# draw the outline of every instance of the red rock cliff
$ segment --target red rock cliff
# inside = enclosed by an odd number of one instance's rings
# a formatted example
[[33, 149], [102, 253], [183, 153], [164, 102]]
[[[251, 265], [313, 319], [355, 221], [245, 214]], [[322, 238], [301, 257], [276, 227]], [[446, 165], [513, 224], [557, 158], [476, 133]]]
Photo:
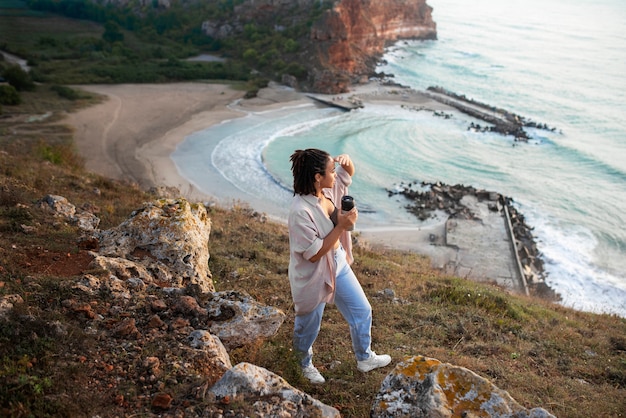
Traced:
[[331, 94], [348, 91], [349, 86], [372, 74], [377, 60], [382, 56], [385, 47], [398, 40], [405, 39], [436, 39], [436, 25], [431, 16], [432, 8], [426, 4], [426, 0], [339, 0], [312, 27], [310, 36], [311, 40], [309, 60], [311, 90]]

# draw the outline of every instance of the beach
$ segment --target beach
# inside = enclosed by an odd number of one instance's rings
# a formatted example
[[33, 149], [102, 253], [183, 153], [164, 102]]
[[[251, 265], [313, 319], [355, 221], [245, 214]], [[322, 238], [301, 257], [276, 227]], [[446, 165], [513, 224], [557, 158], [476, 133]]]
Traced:
[[[146, 190], [152, 187], [176, 188], [181, 196], [193, 201], [211, 202], [227, 207], [235, 201], [249, 202], [253, 209], [264, 212], [263, 202], [249, 201], [243, 192], [239, 191], [216, 173], [207, 172], [212, 190], [200, 190], [180, 174], [170, 155], [185, 137], [219, 123], [246, 115], [246, 111], [261, 112], [282, 107], [311, 103], [313, 99], [306, 94], [275, 84], [260, 90], [256, 98], [244, 99], [245, 92], [224, 84], [180, 83], [151, 85], [101, 85], [79, 86], [83, 90], [107, 96], [104, 102], [69, 115], [67, 122], [75, 128], [75, 142], [79, 152], [84, 157], [86, 170], [111, 178], [134, 182]], [[379, 249], [387, 248], [414, 252], [430, 257], [433, 266], [453, 274], [486, 281], [495, 281], [502, 273], [489, 271], [490, 260], [502, 258], [501, 248], [482, 249], [488, 259], [478, 259], [469, 255], [472, 249], [486, 234], [473, 232], [463, 239], [467, 242], [468, 249], [433, 244], [433, 236], [439, 241], [453, 231], [447, 230], [445, 220], [414, 227], [394, 228], [357, 228], [357, 238], [360, 244]], [[329, 101], [345, 102], [349, 100], [357, 100], [365, 105], [372, 103], [394, 106], [406, 106], [434, 111], [447, 111], [452, 109], [419, 92], [395, 86], [381, 85], [375, 82], [356, 88], [353, 92], [339, 96], [314, 95]], [[267, 216], [285, 223], [284, 215], [268, 212]], [[226, 190], [230, 199], [220, 199]], [[508, 278], [502, 282], [508, 288], [510, 282]], [[476, 263], [485, 265], [477, 269]], [[472, 259], [472, 266], [466, 263]]]
[[[227, 84], [191, 83], [168, 84], [135, 84], [74, 86], [80, 89], [108, 97], [101, 103], [68, 115], [66, 122], [74, 128], [76, 145], [79, 153], [85, 160], [85, 168], [89, 171], [114, 179], [135, 182], [144, 190], [154, 186], [177, 187], [183, 196], [191, 200], [214, 199], [214, 195], [209, 191], [202, 192], [179, 174], [170, 157], [177, 145], [188, 135], [225, 121], [244, 116], [246, 110], [261, 112], [283, 106], [293, 106], [314, 101], [306, 94], [275, 84], [260, 90], [256, 98], [244, 99], [245, 91], [236, 89]], [[358, 87], [354, 92], [342, 95], [341, 99], [357, 97], [364, 102], [410, 106], [435, 110], [444, 110], [449, 108], [418, 92], [396, 87], [381, 86], [375, 83]], [[324, 95], [316, 95], [331, 101], [340, 99]], [[223, 186], [221, 179], [215, 179], [217, 185]]]

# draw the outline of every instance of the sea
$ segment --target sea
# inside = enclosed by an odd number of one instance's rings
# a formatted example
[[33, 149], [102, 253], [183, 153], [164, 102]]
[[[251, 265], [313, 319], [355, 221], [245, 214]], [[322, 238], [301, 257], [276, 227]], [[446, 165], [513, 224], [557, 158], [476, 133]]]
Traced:
[[496, 133], [468, 131], [470, 122], [484, 123], [454, 110], [447, 119], [427, 111], [376, 103], [348, 112], [307, 103], [263, 112], [252, 112], [187, 136], [171, 156], [181, 174], [197, 187], [223, 200], [248, 204], [285, 220], [292, 195], [289, 155], [296, 149], [314, 147], [324, 149], [332, 154], [349, 153], [357, 168], [351, 191], [360, 210], [357, 229], [411, 228], [421, 223], [406, 211], [404, 198], [392, 193], [407, 184], [420, 182], [470, 185], [510, 197], [531, 228], [544, 262], [547, 284], [561, 296], [560, 304], [582, 311], [626, 317], [626, 4], [621, 0], [429, 0], [439, 39], [430, 41], [401, 41], [388, 48], [377, 71], [392, 75], [391, 81], [421, 91], [435, 85], [549, 126], [555, 130], [527, 129], [531, 137], [526, 143]]

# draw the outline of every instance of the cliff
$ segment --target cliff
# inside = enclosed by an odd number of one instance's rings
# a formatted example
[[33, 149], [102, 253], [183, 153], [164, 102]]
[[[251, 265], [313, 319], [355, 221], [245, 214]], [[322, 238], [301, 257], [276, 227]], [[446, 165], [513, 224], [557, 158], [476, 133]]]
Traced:
[[320, 19], [315, 22], [311, 28], [308, 54], [309, 82], [312, 90], [319, 92], [332, 94], [347, 91], [350, 84], [358, 83], [373, 74], [376, 63], [383, 53], [385, 47], [396, 41], [403, 39], [436, 39], [436, 24], [432, 18], [432, 8], [423, 0], [341, 0], [336, 2], [333, 7], [325, 12]]
[[211, 36], [232, 37], [247, 21], [266, 25], [271, 24], [275, 30], [279, 31], [307, 24], [312, 28], [297, 40], [301, 47], [299, 54], [283, 57], [286, 61], [296, 62], [306, 68], [308, 75], [306, 81], [300, 80], [300, 84], [293, 78], [287, 83], [311, 91], [330, 94], [346, 92], [351, 84], [357, 84], [374, 74], [376, 65], [386, 46], [403, 39], [436, 39], [436, 25], [432, 18], [432, 8], [423, 0], [337, 0], [322, 3], [316, 0], [247, 0], [236, 6], [233, 18], [228, 24], [214, 24], [211, 31], [205, 30], [211, 24], [207, 21], [203, 29]]

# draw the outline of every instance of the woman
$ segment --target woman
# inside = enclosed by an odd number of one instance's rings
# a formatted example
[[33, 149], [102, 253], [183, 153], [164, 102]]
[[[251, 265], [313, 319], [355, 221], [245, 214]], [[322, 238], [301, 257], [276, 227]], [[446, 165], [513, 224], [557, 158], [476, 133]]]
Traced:
[[289, 280], [295, 307], [294, 348], [299, 355], [303, 374], [311, 383], [320, 384], [326, 381], [312, 363], [312, 346], [318, 335], [325, 304], [334, 302], [349, 325], [353, 348], [357, 361], [357, 370], [364, 372], [388, 365], [391, 361], [390, 355], [376, 355], [371, 349], [372, 310], [363, 290], [350, 266], [353, 260], [350, 232], [358, 217], [357, 208], [345, 213], [337, 209], [335, 202], [340, 202], [341, 197], [346, 194], [355, 170], [353, 162], [346, 153], [333, 158], [327, 152], [316, 149], [296, 150], [290, 158], [294, 180], [294, 196], [288, 219], [290, 246]]

